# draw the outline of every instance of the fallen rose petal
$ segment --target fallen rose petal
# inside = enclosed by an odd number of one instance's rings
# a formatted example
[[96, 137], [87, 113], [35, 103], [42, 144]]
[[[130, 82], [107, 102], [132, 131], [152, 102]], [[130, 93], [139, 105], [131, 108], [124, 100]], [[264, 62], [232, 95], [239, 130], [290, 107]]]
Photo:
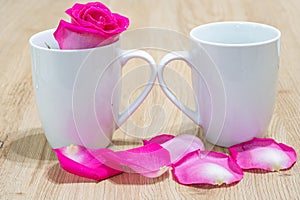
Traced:
[[170, 155], [168, 151], [156, 143], [152, 143], [147, 145], [136, 148], [123, 151], [115, 152], [110, 150], [102, 156], [106, 159], [106, 164], [111, 167], [118, 170], [126, 172], [133, 172], [138, 173], [144, 176], [152, 178], [160, 176], [168, 170], [171, 163], [170, 159]]
[[205, 150], [204, 145], [202, 141], [196, 136], [191, 134], [183, 134], [175, 137], [171, 135], [163, 134], [164, 135], [157, 136], [148, 141], [144, 139], [144, 144], [151, 143], [157, 143], [161, 145], [161, 146], [169, 151], [171, 158], [171, 162], [173, 163], [179, 160], [183, 157], [188, 153], [192, 152], [199, 149], [200, 150]]
[[99, 181], [113, 176], [122, 173], [121, 171], [111, 168], [102, 163], [106, 161], [101, 155], [108, 151], [105, 149], [89, 150], [84, 147], [75, 145], [70, 145], [70, 146], [54, 149], [53, 149], [57, 156], [61, 167], [68, 172], [83, 177], [93, 179]]
[[239, 144], [233, 146], [228, 149], [233, 158], [235, 159], [242, 169], [260, 169], [268, 171], [278, 171], [283, 169], [287, 169], [293, 166], [296, 161], [296, 153], [294, 149], [282, 143], [278, 143], [274, 140], [270, 138], [254, 138], [253, 140]]
[[179, 160], [187, 154], [196, 150], [204, 150], [205, 148], [203, 143], [197, 136], [189, 134], [184, 134], [177, 136], [174, 138], [160, 145], [169, 151], [171, 158], [171, 162], [174, 163]]
[[152, 143], [162, 144], [174, 138], [175, 137], [174, 135], [166, 134], [162, 134], [157, 136], [156, 136], [152, 138], [149, 140], [143, 140], [143, 143], [144, 145]]
[[231, 157], [225, 154], [217, 152], [196, 150], [185, 155], [182, 159], [177, 162], [173, 164], [173, 168], [172, 172], [174, 177], [179, 183], [184, 184], [203, 184], [222, 185], [223, 183], [228, 184], [234, 183], [240, 181], [243, 177], [243, 171]]

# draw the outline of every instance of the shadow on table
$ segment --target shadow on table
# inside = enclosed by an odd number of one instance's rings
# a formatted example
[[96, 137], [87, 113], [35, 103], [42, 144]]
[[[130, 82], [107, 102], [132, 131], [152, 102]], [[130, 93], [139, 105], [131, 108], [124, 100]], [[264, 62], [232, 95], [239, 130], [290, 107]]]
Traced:
[[51, 147], [48, 143], [42, 129], [41, 128], [37, 128], [35, 129], [31, 129], [27, 131], [18, 134], [23, 135], [25, 135], [11, 142], [6, 146], [5, 145], [3, 151], [6, 159], [17, 162], [21, 162], [44, 161], [52, 161], [56, 160], [56, 157]]
[[[40, 127], [35, 129], [31, 129], [17, 134], [20, 135], [25, 135], [11, 142], [6, 146], [4, 144], [2, 153], [6, 159], [16, 162], [24, 163], [32, 163], [34, 164], [39, 163], [47, 165], [55, 163], [46, 171], [46, 175], [49, 181], [57, 184], [76, 183], [97, 183], [96, 181], [80, 177], [69, 173], [63, 170], [60, 166], [57, 160], [56, 156], [51, 147], [48, 143], [43, 131]], [[107, 180], [114, 184], [125, 185], [146, 185], [155, 184], [169, 178], [169, 173], [165, 173], [165, 174], [157, 178], [151, 179], [152, 178], [147, 178], [138, 174], [128, 173], [124, 173], [113, 177]], [[119, 146], [125, 146], [138, 145], [141, 141], [129, 140], [117, 140], [113, 140], [113, 144]], [[211, 189], [216, 187], [214, 187], [203, 185], [195, 186], [196, 188]], [[199, 132], [195, 134], [202, 136], [198, 128]], [[191, 130], [186, 132], [192, 132]]]
[[[65, 171], [60, 167], [59, 163], [57, 163], [50, 167], [46, 175], [49, 181], [56, 184], [61, 184], [82, 183], [98, 183], [98, 181], [93, 180], [77, 176], [72, 174]], [[157, 178], [147, 178], [138, 174], [130, 173], [122, 173], [124, 174], [117, 175], [110, 178], [106, 180], [114, 184], [123, 185], [146, 185], [155, 184], [159, 182], [163, 181], [169, 177], [169, 174], [167, 173]]]
[[55, 164], [49, 168], [46, 174], [47, 177], [50, 182], [57, 184], [61, 184], [76, 183], [97, 183], [97, 181], [77, 176], [78, 175], [74, 175], [65, 171], [60, 167], [59, 163], [57, 163]]
[[209, 190], [223, 188], [229, 188], [237, 185], [239, 183], [237, 182], [235, 183], [229, 184], [225, 185], [227, 184], [217, 185], [204, 184], [194, 185], [189, 186], [196, 189], [198, 189]]
[[123, 185], [150, 185], [155, 184], [159, 182], [161, 182], [169, 178], [169, 174], [167, 171], [166, 173], [156, 178], [148, 178], [138, 174], [132, 173], [123, 173], [119, 175], [113, 177], [107, 180], [114, 184]]

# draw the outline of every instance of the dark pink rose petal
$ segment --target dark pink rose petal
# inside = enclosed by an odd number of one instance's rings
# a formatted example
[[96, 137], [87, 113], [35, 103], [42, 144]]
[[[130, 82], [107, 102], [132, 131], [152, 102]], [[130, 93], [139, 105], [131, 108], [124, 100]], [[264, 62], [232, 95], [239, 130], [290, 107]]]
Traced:
[[173, 163], [179, 160], [188, 153], [192, 152], [199, 149], [200, 150], [204, 150], [205, 148], [203, 143], [197, 136], [190, 134], [183, 134], [175, 137], [171, 135], [163, 134], [164, 135], [157, 136], [148, 141], [144, 140], [144, 144], [151, 143], [157, 143], [161, 145], [164, 148], [169, 151], [171, 158], [171, 162]]
[[103, 46], [112, 43], [117, 40], [118, 40], [118, 35], [111, 36], [113, 37], [103, 35], [98, 33], [97, 30], [92, 29], [78, 26], [69, 23], [63, 20], [61, 20], [58, 27], [54, 33], [54, 36], [57, 41], [59, 45], [60, 49], [85, 49], [92, 48], [100, 46]]
[[175, 137], [174, 135], [166, 134], [162, 134], [157, 136], [156, 136], [152, 138], [149, 140], [143, 140], [143, 143], [144, 145], [152, 143], [162, 144], [168, 141], [169, 140], [173, 139]]
[[129, 24], [129, 19], [123, 16], [116, 13], [113, 13], [114, 21], [115, 22], [107, 23], [104, 29], [105, 30], [107, 34], [113, 34], [120, 33], [124, 31], [128, 28]]
[[103, 154], [103, 156], [106, 160], [106, 164], [111, 167], [118, 170], [126, 172], [133, 172], [138, 173], [144, 176], [152, 178], [160, 176], [168, 170], [171, 163], [170, 158], [169, 152], [165, 149], [159, 145], [155, 143], [150, 144], [136, 148], [124, 151], [114, 152], [110, 150], [108, 153]]
[[83, 177], [100, 181], [118, 174], [122, 173], [122, 172], [104, 165], [103, 162], [107, 161], [101, 155], [108, 151], [105, 149], [89, 150], [81, 146], [73, 145], [69, 146], [55, 149], [53, 149], [57, 156], [61, 166], [63, 169], [73, 174]]
[[100, 9], [109, 13], [111, 13], [111, 12], [108, 7], [107, 7], [103, 4], [99, 2], [92, 2], [85, 4], [81, 4], [77, 3], [72, 6], [72, 8], [67, 9], [66, 12], [72, 19], [76, 21], [78, 19], [84, 19], [86, 12], [87, 9], [93, 7], [91, 8], [95, 8]]
[[115, 19], [115, 15], [109, 11], [97, 8], [88, 8], [84, 13], [82, 17], [76, 19], [72, 18], [72, 22], [80, 26], [96, 29], [97, 30], [107, 34], [106, 31], [107, 31], [106, 24], [112, 24], [115, 26], [110, 28], [112, 29], [108, 29], [111, 30], [117, 31], [118, 27], [119, 29], [119, 24], [117, 24]]
[[296, 161], [296, 153], [294, 149], [282, 143], [278, 143], [274, 140], [270, 138], [254, 138], [253, 140], [239, 144], [233, 146], [228, 149], [233, 158], [235, 159], [242, 169], [260, 169], [268, 171], [278, 171], [283, 169], [287, 169], [293, 166]]
[[242, 170], [233, 159], [225, 154], [217, 152], [196, 150], [185, 155], [182, 159], [177, 162], [173, 164], [173, 168], [172, 172], [174, 177], [179, 183], [184, 184], [203, 184], [222, 185], [223, 183], [228, 184], [234, 183], [240, 181], [243, 177], [243, 172]]

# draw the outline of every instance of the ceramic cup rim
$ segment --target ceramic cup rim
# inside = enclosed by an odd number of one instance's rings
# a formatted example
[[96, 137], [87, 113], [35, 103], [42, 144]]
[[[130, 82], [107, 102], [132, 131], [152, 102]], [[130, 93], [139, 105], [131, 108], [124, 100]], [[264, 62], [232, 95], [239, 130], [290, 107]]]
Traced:
[[[228, 47], [243, 47], [256, 46], [268, 44], [279, 40], [281, 36], [281, 32], [276, 28], [270, 25], [255, 22], [243, 21], [223, 21], [221, 22], [214, 22], [201, 25], [193, 28], [190, 32], [190, 38], [199, 43], [213, 46]], [[202, 29], [208, 28], [213, 26], [217, 26], [219, 25], [243, 25], [260, 27], [274, 32], [275, 36], [265, 40], [257, 42], [234, 43], [216, 42], [210, 41], [203, 39], [200, 38], [196, 36], [196, 32]]]
[[30, 46], [32, 46], [34, 48], [45, 51], [56, 52], [72, 53], [77, 52], [92, 51], [97, 49], [101, 49], [110, 48], [113, 46], [114, 46], [120, 42], [120, 40], [119, 39], [109, 44], [102, 46], [93, 48], [79, 49], [60, 49], [54, 48], [56, 49], [50, 49], [45, 46], [38, 45], [35, 41], [37, 37], [40, 37], [40, 35], [49, 33], [53, 34], [56, 29], [55, 28], [51, 28], [53, 29], [50, 29], [38, 32], [31, 36], [29, 40]]

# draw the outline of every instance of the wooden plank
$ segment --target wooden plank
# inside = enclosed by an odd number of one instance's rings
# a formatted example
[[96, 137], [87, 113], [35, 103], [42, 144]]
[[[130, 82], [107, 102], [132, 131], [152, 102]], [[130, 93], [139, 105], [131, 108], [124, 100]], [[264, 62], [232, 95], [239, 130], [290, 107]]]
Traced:
[[[0, 34], [0, 168], [0, 199], [299, 199], [300, 189], [300, 167], [297, 163], [291, 170], [265, 174], [255, 173], [246, 173], [244, 179], [238, 184], [233, 186], [220, 188], [195, 186], [183, 186], [176, 183], [172, 178], [171, 173], [155, 179], [150, 179], [134, 174], [123, 174], [98, 183], [66, 173], [59, 167], [58, 162], [43, 134], [36, 107], [31, 79], [31, 66], [28, 39], [34, 33], [57, 26], [59, 20], [68, 18], [63, 12], [76, 1], [54, 1], [46, 0], [14, 1], [0, 0], [1, 5], [0, 12], [2, 16]], [[210, 22], [229, 20], [243, 20], [260, 22], [276, 26], [282, 31], [280, 71], [278, 85], [278, 92], [275, 110], [267, 135], [293, 146], [299, 155], [300, 133], [300, 59], [300, 28], [299, 24], [300, 14], [300, 4], [298, 0], [266, 0], [262, 1], [254, 0], [175, 0], [161, 1], [133, 0], [113, 1], [103, 0], [113, 11], [122, 13], [131, 19], [130, 32], [138, 28], [155, 27], [176, 31], [188, 37], [189, 31], [195, 26]], [[141, 144], [141, 140], [135, 137], [149, 136], [164, 132], [175, 134], [186, 132], [201, 135], [201, 129], [180, 112], [164, 95], [157, 84], [143, 104], [131, 118], [120, 129], [115, 132], [114, 141], [115, 148], [124, 149], [136, 146]], [[193, 105], [190, 84], [190, 70], [183, 62], [176, 62], [171, 65], [176, 73], [186, 79], [187, 89], [177, 91], [179, 96], [190, 105]], [[137, 95], [140, 90], [131, 85], [137, 84], [136, 80], [126, 79], [123, 88], [123, 94], [122, 109]], [[138, 61], [131, 61], [124, 70], [124, 74], [144, 64]], [[166, 52], [153, 48], [149, 51], [157, 62]], [[216, 147], [213, 149], [226, 152], [224, 148]], [[176, 89], [176, 83], [169, 83]], [[148, 78], [146, 73], [142, 78]]]

